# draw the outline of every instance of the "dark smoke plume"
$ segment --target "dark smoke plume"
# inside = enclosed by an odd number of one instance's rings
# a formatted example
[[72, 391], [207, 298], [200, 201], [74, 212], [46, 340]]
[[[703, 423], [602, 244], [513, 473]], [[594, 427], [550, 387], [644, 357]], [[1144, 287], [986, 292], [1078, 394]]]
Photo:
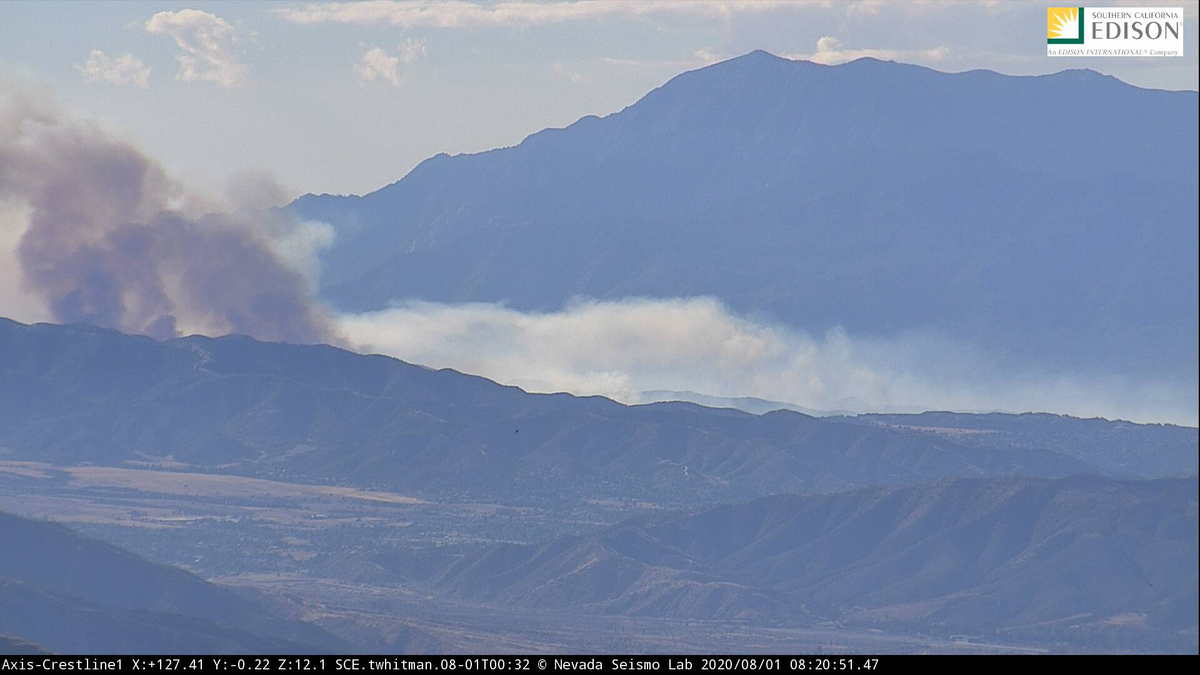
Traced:
[[41, 297], [57, 321], [88, 323], [161, 338], [175, 337], [183, 331], [210, 334], [242, 333], [264, 340], [307, 343], [337, 341], [331, 322], [313, 299], [310, 281], [275, 255], [267, 236], [290, 226], [281, 215], [212, 215], [191, 218], [183, 212], [191, 197], [156, 164], [135, 147], [91, 125], [66, 120], [51, 107], [22, 92], [10, 96], [0, 93], [0, 197], [24, 203], [28, 221], [16, 251], [25, 290]]

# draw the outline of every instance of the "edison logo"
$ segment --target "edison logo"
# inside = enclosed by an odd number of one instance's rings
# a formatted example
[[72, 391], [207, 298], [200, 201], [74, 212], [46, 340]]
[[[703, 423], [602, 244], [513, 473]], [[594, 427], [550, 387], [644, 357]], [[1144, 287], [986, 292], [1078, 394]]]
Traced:
[[1084, 8], [1080, 7], [1048, 7], [1047, 12], [1047, 44], [1084, 44], [1084, 24], [1083, 20]]
[[1047, 7], [1047, 55], [1073, 57], [1183, 57], [1184, 12], [1182, 7], [1151, 7], [1145, 6], [1125, 7], [1106, 6], [1102, 7]]

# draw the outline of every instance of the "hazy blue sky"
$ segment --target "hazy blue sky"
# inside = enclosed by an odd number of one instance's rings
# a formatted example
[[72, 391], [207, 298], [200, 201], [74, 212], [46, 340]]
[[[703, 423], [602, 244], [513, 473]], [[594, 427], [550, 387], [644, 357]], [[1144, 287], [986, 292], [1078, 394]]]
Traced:
[[209, 192], [221, 191], [233, 175], [249, 170], [268, 170], [291, 192], [366, 192], [398, 179], [421, 160], [437, 152], [472, 152], [513, 144], [540, 128], [565, 125], [584, 115], [616, 112], [677, 73], [759, 48], [787, 56], [837, 62], [867, 55], [923, 64], [951, 72], [982, 67], [1016, 75], [1089, 67], [1145, 87], [1188, 89], [1197, 88], [1196, 2], [1187, 3], [1185, 59], [1051, 59], [1044, 55], [1045, 2], [732, 2], [651, 3], [613, 2], [485, 3], [370, 2], [359, 4], [264, 2], [0, 2], [0, 76], [46, 87], [76, 116], [94, 120], [140, 145], [186, 182]]

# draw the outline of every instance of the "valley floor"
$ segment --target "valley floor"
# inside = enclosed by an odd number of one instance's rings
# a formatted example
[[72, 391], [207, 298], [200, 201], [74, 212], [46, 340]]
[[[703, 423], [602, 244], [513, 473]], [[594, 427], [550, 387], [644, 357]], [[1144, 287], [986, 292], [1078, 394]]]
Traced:
[[773, 628], [732, 621], [686, 621], [657, 618], [596, 616], [589, 614], [466, 605], [421, 596], [401, 588], [342, 583], [328, 579], [265, 577], [251, 575], [214, 581], [287, 600], [306, 610], [306, 618], [350, 640], [367, 640], [371, 648], [386, 651], [393, 647], [390, 636], [411, 640], [416, 631], [423, 635], [412, 647], [439, 652], [492, 654], [552, 653], [655, 653], [768, 654], [1049, 653], [1045, 647], [993, 644], [968, 639], [952, 639], [919, 635], [897, 635], [882, 631], [849, 627], [830, 622], [801, 628]]
[[657, 509], [657, 504], [586, 503], [567, 517], [534, 507], [431, 502], [413, 496], [204, 473], [169, 471], [162, 467], [63, 467], [31, 462], [0, 461], [0, 510], [63, 522], [161, 563], [180, 566], [253, 597], [284, 616], [311, 621], [365, 649], [376, 652], [547, 653], [579, 652], [672, 653], [1038, 653], [1063, 650], [1061, 645], [995, 644], [977, 636], [911, 635], [814, 619], [810, 625], [759, 625], [738, 621], [692, 621], [525, 609], [461, 603], [441, 597], [422, 581], [464, 553], [498, 541], [535, 542], [563, 533], [587, 531]]

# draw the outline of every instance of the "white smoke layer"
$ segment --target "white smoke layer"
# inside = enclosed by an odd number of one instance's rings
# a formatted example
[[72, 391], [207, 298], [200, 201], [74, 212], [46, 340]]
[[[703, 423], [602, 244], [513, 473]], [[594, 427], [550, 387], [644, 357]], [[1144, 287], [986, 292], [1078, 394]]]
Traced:
[[641, 402], [641, 392], [653, 390], [689, 391], [724, 397], [752, 396], [822, 410], [874, 410], [1043, 411], [1146, 422], [1197, 424], [1196, 386], [1120, 378], [1036, 372], [1000, 372], [983, 351], [932, 332], [910, 332], [885, 338], [851, 336], [839, 328], [818, 336], [737, 315], [715, 299], [638, 299], [615, 302], [577, 301], [553, 313], [527, 313], [492, 304], [444, 304], [410, 301], [382, 311], [341, 316], [338, 327], [361, 351], [375, 351], [431, 367], [447, 367], [522, 387], [529, 391], [604, 395], [629, 404]]

